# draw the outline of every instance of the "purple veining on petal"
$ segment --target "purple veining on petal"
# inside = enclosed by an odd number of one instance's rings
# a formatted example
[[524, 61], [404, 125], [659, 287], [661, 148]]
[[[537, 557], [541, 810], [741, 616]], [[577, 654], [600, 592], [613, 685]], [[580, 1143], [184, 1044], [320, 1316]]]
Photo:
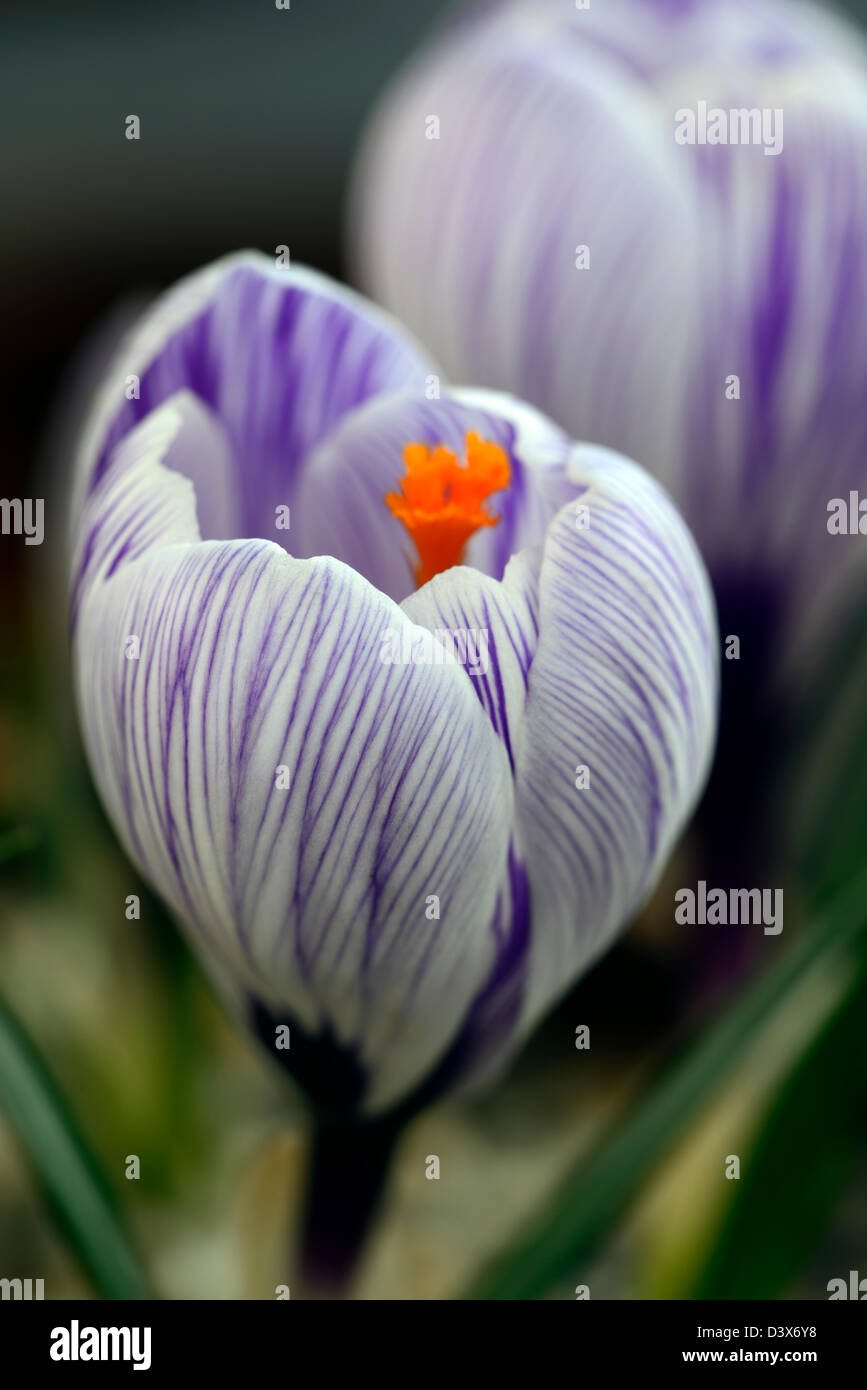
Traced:
[[89, 486], [98, 484], [115, 448], [137, 423], [178, 391], [189, 390], [214, 413], [226, 432], [238, 485], [237, 534], [287, 539], [274, 525], [275, 508], [293, 501], [296, 475], [304, 456], [347, 412], [383, 391], [423, 387], [430, 365], [400, 331], [346, 294], [330, 292], [328, 281], [309, 272], [277, 271], [262, 258], [262, 264], [241, 263], [227, 269], [206, 305], [171, 332], [152, 359], [139, 371], [139, 399], [123, 400], [123, 379], [137, 368], [135, 334], [116, 367], [120, 405], [107, 428], [94, 463]]
[[[518, 811], [534, 905], [552, 925], [534, 950], [527, 1005], [531, 1012], [563, 988], [564, 962], [581, 951], [585, 966], [602, 948], [615, 923], [635, 909], [651, 886], [672, 836], [707, 772], [715, 719], [716, 656], [714, 616], [707, 581], [691, 541], [670, 504], [624, 460], [588, 448], [576, 471], [592, 484], [585, 496], [591, 517], [588, 529], [576, 529], [566, 508], [549, 530], [540, 572], [539, 641], [530, 672], [525, 731], [516, 771]], [[587, 766], [593, 791], [575, 789], [574, 768]]]
[[[526, 972], [531, 923], [529, 886], [526, 873], [512, 847], [509, 851], [506, 882], [496, 904], [491, 930], [497, 942], [496, 958], [487, 979], [468, 1008], [461, 1029], [432, 1072], [404, 1102], [408, 1115], [437, 1099], [444, 1091], [491, 1078], [510, 1057], [521, 1040], [518, 1030]], [[277, 1056], [317, 1105], [338, 1113], [359, 1114], [369, 1079], [358, 1049], [339, 1045], [328, 1028], [313, 1038], [284, 1014], [274, 1013], [252, 998], [253, 1027], [268, 1050], [272, 1050], [273, 1029], [278, 1020], [292, 1027], [293, 1049]]]
[[413, 621], [426, 628], [448, 652], [448, 643], [464, 634], [464, 673], [506, 750], [513, 773], [515, 765], [515, 746], [523, 721], [532, 662], [538, 639], [538, 581], [533, 563], [527, 555], [513, 559], [504, 582], [498, 582], [466, 567], [458, 567], [438, 576], [403, 602], [403, 609]]
[[531, 926], [530, 888], [526, 872], [511, 846], [509, 853], [507, 882], [497, 904], [492, 930], [498, 941], [497, 957], [489, 978], [469, 1009], [463, 1027], [444, 1062], [440, 1079], [443, 1087], [486, 1076], [489, 1069], [497, 1069], [507, 1060], [520, 1040], [518, 1029], [526, 975]]
[[[471, 692], [450, 672], [382, 667], [376, 640], [389, 604], [334, 561], [287, 562], [296, 578], [284, 605], [272, 588], [282, 568], [274, 548], [260, 542], [170, 547], [162, 570], [124, 566], [85, 599], [78, 642], [92, 651], [96, 622], [140, 633], [141, 660], [125, 663], [118, 639], [107, 630], [100, 650], [116, 650], [113, 709], [101, 672], [78, 671], [93, 698], [80, 701], [94, 752], [107, 735], [116, 743], [113, 759], [94, 758], [110, 806], [121, 810], [125, 838], [144, 875], [162, 890], [196, 936], [228, 968], [245, 963], [242, 978], [265, 1004], [306, 996], [321, 1021], [332, 1020], [351, 979], [357, 1053], [384, 1094], [397, 1085], [384, 1077], [407, 1057], [405, 1030], [434, 1055], [448, 1045], [462, 997], [469, 1003], [496, 952], [489, 925], [508, 842], [509, 772]], [[293, 773], [285, 797], [273, 792], [274, 766], [285, 759]], [[442, 894], [442, 919], [424, 920], [424, 892]], [[440, 1013], [419, 1034], [413, 1018]], [[448, 1004], [437, 1001], [448, 978]]]

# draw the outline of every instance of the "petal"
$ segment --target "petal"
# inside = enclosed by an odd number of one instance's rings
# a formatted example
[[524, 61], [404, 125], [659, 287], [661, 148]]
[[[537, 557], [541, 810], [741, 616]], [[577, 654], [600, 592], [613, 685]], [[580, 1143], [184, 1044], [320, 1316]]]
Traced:
[[472, 430], [503, 447], [510, 461], [510, 486], [489, 499], [490, 510], [500, 518], [496, 526], [480, 530], [467, 544], [465, 560], [473, 567], [500, 578], [513, 552], [541, 541], [546, 527], [565, 497], [565, 465], [573, 443], [538, 412], [511, 397], [488, 391], [454, 390], [433, 401], [410, 393], [385, 395], [347, 416], [309, 457], [299, 491], [294, 534], [300, 555], [330, 554], [348, 563], [397, 601], [414, 590], [414, 547], [403, 525], [390, 513], [383, 500], [404, 473], [403, 450], [407, 443], [443, 444], [462, 458], [467, 433]]
[[[691, 373], [691, 404], [684, 423], [687, 462], [677, 495], [713, 574], [725, 623], [729, 588], [742, 591], [745, 573], [777, 599], [783, 620], [778, 637], [790, 695], [808, 667], [820, 661], [816, 645], [835, 634], [834, 614], [862, 593], [867, 575], [862, 547], [827, 533], [828, 503], [867, 483], [867, 79], [815, 59], [807, 70], [765, 77], [762, 100], [784, 112], [783, 150], [768, 159], [753, 147], [687, 148], [705, 201], [703, 334]], [[726, 109], [744, 104], [741, 86], [724, 80], [709, 89], [712, 101]], [[682, 88], [685, 107], [700, 89], [709, 92], [706, 77]], [[733, 374], [737, 379], [737, 399], [725, 390]]]
[[[513, 557], [501, 582], [465, 567], [450, 569], [402, 602], [405, 611], [448, 645], [448, 635], [473, 633], [467, 649], [488, 654], [485, 671], [464, 670], [509, 756], [516, 783], [516, 822], [512, 841], [510, 894], [501, 896], [500, 909], [510, 924], [500, 959], [515, 958], [488, 996], [500, 1006], [497, 1023], [474, 1041], [473, 1080], [504, 1062], [539, 1016], [610, 943], [615, 933], [634, 916], [652, 887], [703, 786], [713, 751], [717, 709], [717, 636], [713, 603], [704, 567], [689, 533], [666, 495], [639, 466], [605, 450], [576, 445], [566, 467], [573, 498], [552, 520], [542, 546]], [[576, 787], [578, 766], [590, 768], [590, 788]]]
[[[182, 919], [205, 965], [220, 983], [231, 980], [273, 1017], [291, 1019], [305, 1033], [333, 1042], [365, 1078], [361, 1103], [367, 1111], [384, 1110], [416, 1086], [454, 1045], [497, 966], [496, 904], [505, 880], [514, 794], [506, 755], [463, 671], [450, 666], [387, 665], [380, 658], [386, 629], [413, 640], [418, 631], [397, 606], [336, 560], [298, 561], [267, 541], [199, 542], [193, 485], [161, 461], [174, 450], [182, 457], [186, 416], [173, 403], [155, 412], [123, 441], [91, 494], [82, 519], [79, 598], [74, 648], [78, 701], [89, 757], [106, 809], [137, 867]], [[431, 894], [439, 898], [441, 916], [429, 920], [425, 910]], [[275, 786], [279, 767], [289, 768], [288, 790]], [[138, 637], [139, 655], [129, 658], [130, 636]]]
[[[637, 79], [649, 86], [664, 88], [670, 75], [701, 64], [706, 70], [709, 61], [742, 73], [758, 66], [802, 65], [813, 57], [818, 46], [844, 60], [851, 59], [853, 31], [836, 15], [809, 4], [792, 4], [790, 0], [614, 0], [581, 13], [545, 0], [532, 0], [534, 13], [548, 5], [550, 22], [555, 25], [559, 43], [576, 58], [589, 48], [598, 61], [610, 57]], [[511, 8], [527, 12], [527, 0], [519, 0]]]
[[[537, 649], [530, 670], [524, 729], [517, 761], [516, 792], [520, 846], [529, 877], [534, 928], [523, 1008], [526, 1027], [607, 947], [617, 929], [634, 915], [650, 891], [702, 788], [709, 767], [716, 729], [717, 639], [714, 609], [706, 573], [691, 537], [666, 495], [636, 464], [601, 449], [578, 448], [571, 473], [589, 511], [589, 526], [580, 530], [572, 507], [563, 508], [548, 531], [539, 578]], [[576, 770], [583, 765], [589, 769], [589, 788], [576, 788]]]
[[[700, 273], [695, 191], [684, 176], [670, 112], [661, 110], [633, 73], [584, 40], [584, 12], [569, 18], [567, 6], [491, 6], [477, 22], [457, 25], [414, 64], [375, 117], [361, 151], [350, 210], [351, 240], [360, 283], [418, 333], [439, 357], [450, 377], [515, 392], [557, 420], [573, 437], [598, 440], [646, 462], [662, 477], [676, 465], [687, 398], [685, 376], [694, 344]], [[431, 114], [439, 121], [438, 138], [425, 139]]]
[[419, 349], [397, 325], [355, 293], [304, 267], [278, 267], [264, 255], [248, 252], [227, 257], [181, 282], [152, 305], [123, 345], [107, 375], [83, 442], [77, 469], [77, 507], [108, 467], [113, 449], [146, 414], [180, 391], [188, 390], [221, 422], [235, 463], [239, 512], [233, 534], [282, 538], [275, 528], [275, 508], [292, 503], [296, 473], [305, 454], [344, 414], [380, 392], [414, 386], [422, 391], [431, 368]]
[[[527, 690], [538, 637], [538, 574], [541, 546], [517, 554], [509, 561], [501, 582], [470, 567], [455, 567], [441, 574], [403, 601], [401, 606], [413, 622], [430, 631], [447, 661], [456, 657], [506, 751], [513, 777], [524, 734]], [[522, 1036], [519, 1026], [526, 983], [531, 932], [531, 908], [528, 872], [522, 858], [519, 837], [513, 832], [509, 855], [509, 872], [501, 887], [492, 924], [498, 952], [486, 986], [473, 1004], [453, 1055], [451, 1084], [474, 1088], [494, 1077], [510, 1058]], [[535, 920], [535, 930], [544, 933], [546, 924], [541, 914]]]
[[455, 567], [439, 575], [403, 601], [401, 606], [412, 621], [435, 635], [447, 661], [458, 659], [506, 750], [513, 772], [522, 729], [531, 664], [535, 655], [538, 635], [538, 571], [542, 548], [520, 552], [510, 560], [501, 582], [467, 567]]

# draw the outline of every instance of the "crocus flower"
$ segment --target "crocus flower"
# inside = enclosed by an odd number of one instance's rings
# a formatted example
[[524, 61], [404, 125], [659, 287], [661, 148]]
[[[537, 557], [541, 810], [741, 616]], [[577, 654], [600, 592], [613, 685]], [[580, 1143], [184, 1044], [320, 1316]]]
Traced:
[[79, 711], [89, 762], [110, 820], [139, 871], [173, 910], [218, 988], [324, 1109], [345, 1115], [379, 1116], [417, 1095], [491, 1076], [538, 1018], [604, 948], [649, 892], [705, 778], [715, 730], [717, 643], [710, 586], [691, 536], [664, 492], [636, 464], [605, 450], [577, 444], [532, 408], [495, 392], [441, 389], [436, 368], [396, 323], [326, 277], [245, 252], [193, 275], [149, 308], [107, 372], [80, 447], [73, 512], [72, 644]]
[[[697, 539], [714, 581], [723, 636], [739, 638], [741, 665], [725, 663], [722, 726], [730, 731], [718, 775], [732, 777], [723, 817], [729, 827], [744, 823], [743, 775], [748, 767], [753, 805], [787, 719], [840, 627], [847, 602], [864, 594], [864, 544], [828, 530], [867, 495], [867, 70], [863, 41], [843, 20], [797, 0], [610, 0], [584, 8], [556, 0], [503, 0], [464, 14], [402, 74], [373, 120], [360, 157], [352, 209], [352, 242], [360, 283], [426, 338], [450, 374], [517, 393], [540, 407], [575, 437], [590, 438], [638, 457], [671, 490]], [[745, 836], [762, 833], [762, 811]]]

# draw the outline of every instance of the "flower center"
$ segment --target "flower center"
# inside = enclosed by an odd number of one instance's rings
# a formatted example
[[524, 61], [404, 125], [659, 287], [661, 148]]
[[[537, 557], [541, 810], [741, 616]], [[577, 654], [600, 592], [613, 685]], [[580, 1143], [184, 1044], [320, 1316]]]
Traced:
[[510, 481], [509, 461], [505, 451], [496, 443], [483, 440], [474, 430], [466, 435], [466, 464], [461, 464], [455, 454], [441, 445], [431, 448], [421, 443], [409, 443], [403, 448], [407, 473], [400, 483], [401, 492], [388, 492], [384, 500], [391, 513], [404, 524], [416, 546], [420, 562], [413, 568], [419, 588], [435, 575], [462, 562], [465, 544], [479, 528], [494, 526], [500, 520], [482, 505], [489, 495], [507, 487]]

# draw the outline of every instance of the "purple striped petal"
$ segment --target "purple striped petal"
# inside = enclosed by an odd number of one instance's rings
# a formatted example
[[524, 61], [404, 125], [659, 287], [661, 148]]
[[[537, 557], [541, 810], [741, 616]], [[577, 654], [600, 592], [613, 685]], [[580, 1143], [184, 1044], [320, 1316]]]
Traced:
[[279, 267], [265, 255], [247, 252], [230, 256], [185, 279], [155, 302], [139, 321], [108, 372], [78, 462], [76, 508], [108, 467], [114, 447], [153, 409], [181, 391], [188, 391], [220, 422], [234, 464], [238, 512], [232, 534], [265, 537], [289, 544], [285, 532], [275, 528], [275, 508], [293, 504], [298, 470], [306, 454], [348, 412], [385, 390], [423, 389], [432, 365], [402, 329], [361, 297], [307, 267]]
[[[530, 1024], [610, 942], [614, 932], [636, 912], [651, 889], [704, 784], [713, 750], [717, 696], [717, 638], [714, 607], [705, 570], [688, 531], [665, 494], [641, 469], [616, 454], [579, 447], [570, 470], [590, 525], [577, 524], [574, 507], [564, 507], [548, 530], [538, 583], [539, 638], [529, 677], [523, 737], [517, 763], [516, 787], [519, 840], [528, 871], [534, 920], [545, 928], [532, 934], [529, 974], [523, 1002], [525, 1024]], [[589, 785], [577, 787], [580, 768], [587, 768]]]
[[437, 576], [403, 601], [401, 607], [413, 622], [436, 634], [447, 655], [457, 652], [475, 692], [506, 749], [513, 772], [522, 733], [530, 671], [536, 650], [538, 634], [538, 569], [542, 553], [540, 549], [522, 552], [511, 559], [501, 582], [468, 567], [455, 567]]
[[[268, 541], [199, 541], [192, 482], [163, 463], [187, 453], [183, 433], [192, 426], [182, 400], [159, 408], [121, 442], [86, 503], [80, 525], [79, 598], [74, 644], [78, 704], [88, 753], [106, 809], [135, 864], [181, 919], [215, 979], [237, 996], [250, 996], [269, 1017], [292, 1019], [302, 1035], [325, 1039], [358, 1067], [365, 1080], [362, 1105], [368, 1112], [385, 1109], [414, 1088], [457, 1042], [497, 975], [502, 933], [497, 904], [508, 881], [513, 789], [506, 753], [462, 669], [445, 665], [383, 664], [382, 633], [419, 634], [402, 609], [337, 560], [298, 561]], [[433, 894], [439, 900], [438, 917], [425, 913]], [[288, 788], [276, 785], [280, 768], [288, 770]]]
[[[718, 667], [715, 613], [707, 576], [691, 536], [666, 495], [636, 464], [604, 450], [578, 445], [566, 465], [573, 498], [551, 521], [542, 547], [513, 557], [501, 582], [462, 566], [441, 574], [403, 602], [404, 611], [432, 632], [470, 631], [487, 633], [488, 669], [467, 674], [508, 754], [518, 797], [511, 862], [525, 874], [530, 907], [528, 954], [521, 962], [520, 1020], [516, 1009], [488, 1047], [478, 1042], [476, 1064], [483, 1067], [504, 1058], [541, 1014], [610, 943], [615, 932], [634, 915], [652, 888], [705, 783], [716, 730]], [[513, 882], [512, 913], [525, 886]], [[589, 786], [577, 787], [579, 768], [587, 768]], [[500, 998], [510, 998], [506, 975]]]
[[[707, 269], [703, 283], [702, 332], [691, 380], [691, 405], [684, 422], [684, 464], [677, 494], [722, 594], [727, 581], [747, 573], [761, 579], [766, 590], [780, 593], [784, 623], [781, 648], [794, 672], [822, 637], [834, 634], [834, 613], [867, 582], [864, 556], [827, 531], [828, 503], [867, 483], [867, 74], [853, 84], [851, 69], [814, 63], [806, 72], [764, 83], [765, 99], [785, 112], [784, 147], [778, 156], [765, 158], [753, 147], [683, 147], [702, 191]], [[729, 83], [712, 89], [711, 101], [727, 109], [747, 104], [742, 87]], [[684, 107], [697, 99], [700, 79], [693, 79], [677, 99]], [[739, 399], [728, 399], [725, 388], [730, 374], [737, 374]], [[710, 158], [722, 152], [724, 165]]]
[[[427, 629], [447, 656], [461, 660], [466, 676], [506, 751], [513, 777], [524, 739], [528, 684], [538, 639], [538, 573], [542, 550], [541, 545], [512, 556], [500, 581], [469, 567], [455, 567], [437, 576], [403, 601], [401, 606], [413, 622]], [[527, 983], [533, 914], [529, 877], [516, 827], [510, 844], [508, 877], [502, 884], [493, 919], [498, 955], [485, 988], [474, 1002], [456, 1049], [453, 1081], [476, 1088], [501, 1070], [522, 1038], [521, 1017]], [[544, 918], [536, 916], [536, 933], [545, 934]]]

